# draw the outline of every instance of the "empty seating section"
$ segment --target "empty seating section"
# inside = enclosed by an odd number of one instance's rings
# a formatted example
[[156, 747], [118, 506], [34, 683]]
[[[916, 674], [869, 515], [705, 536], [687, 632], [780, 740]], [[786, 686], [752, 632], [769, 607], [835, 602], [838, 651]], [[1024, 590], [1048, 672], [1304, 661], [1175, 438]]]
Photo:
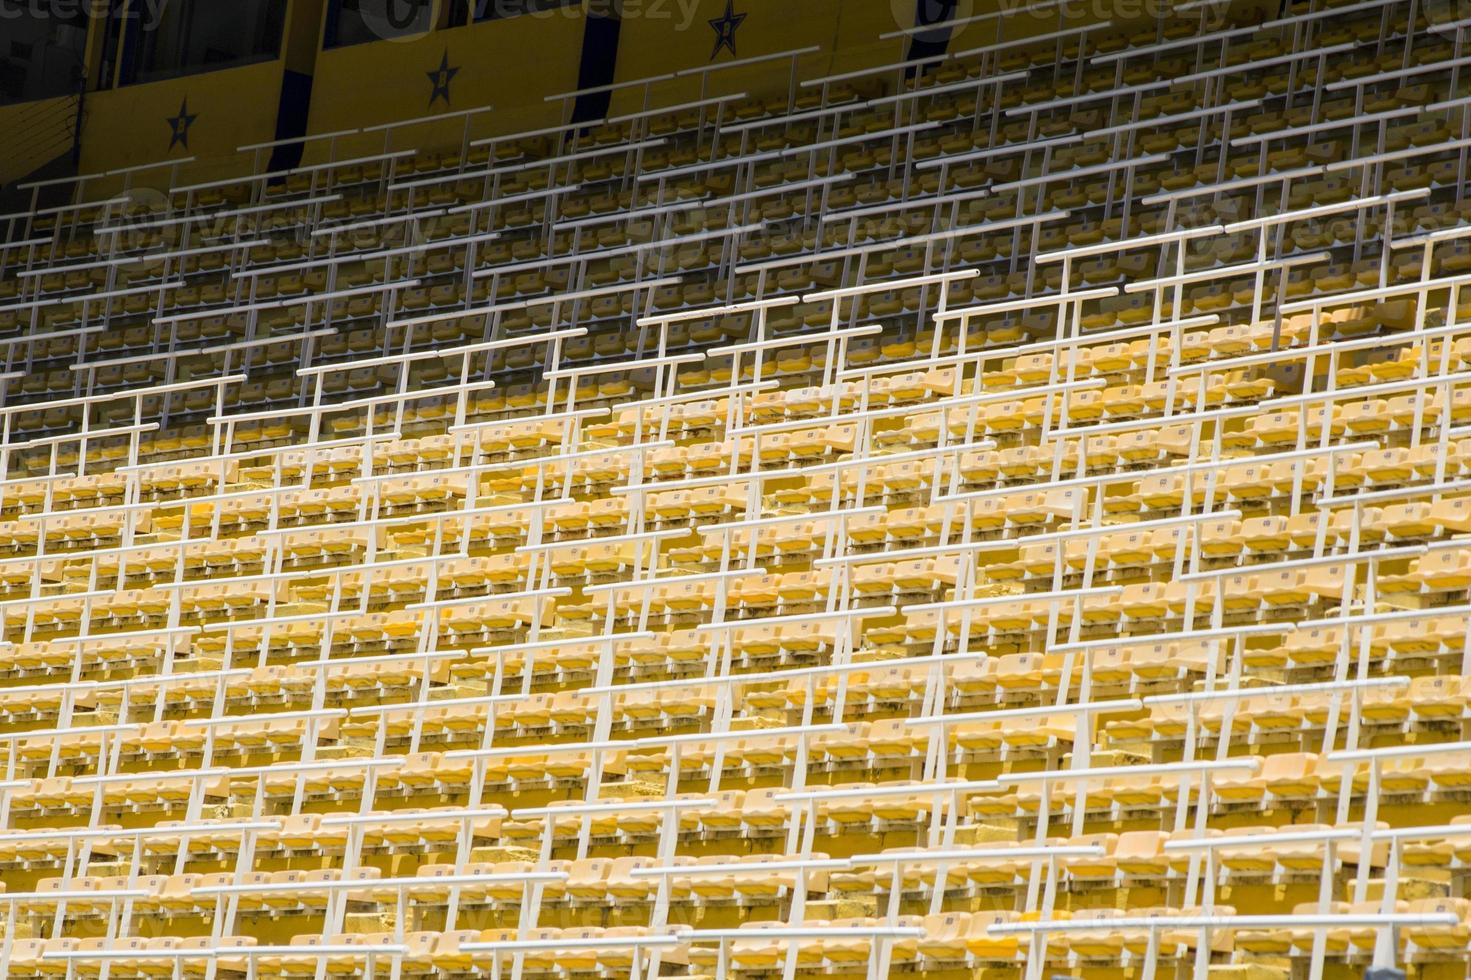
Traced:
[[1283, 14], [1186, 6], [1158, 24], [1090, 26], [802, 83], [789, 98], [718, 97], [563, 131], [415, 149], [169, 188], [163, 213], [87, 198], [10, 217], [0, 254], [0, 880], [0, 977], [799, 975], [959, 971], [965, 975], [1358, 976], [1369, 965], [1408, 964], [1417, 977], [1463, 976], [1471, 959], [1471, 735], [1471, 310], [1463, 30], [1441, 5], [1364, 0]]

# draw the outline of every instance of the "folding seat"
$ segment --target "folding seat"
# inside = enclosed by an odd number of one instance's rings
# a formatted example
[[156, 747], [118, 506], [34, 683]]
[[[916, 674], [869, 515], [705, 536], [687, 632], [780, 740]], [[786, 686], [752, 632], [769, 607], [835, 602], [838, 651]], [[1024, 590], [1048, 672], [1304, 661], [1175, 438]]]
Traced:
[[1204, 501], [1207, 482], [1198, 475], [1189, 478], [1184, 474], [1160, 473], [1143, 478], [1139, 484], [1139, 498], [1146, 507], [1152, 509], [1177, 509], [1183, 505], [1187, 478], [1190, 484], [1190, 493], [1192, 504], [1197, 505]]
[[1230, 831], [1232, 836], [1258, 838], [1248, 845], [1218, 848], [1217, 855], [1219, 863], [1234, 875], [1272, 875], [1280, 862], [1284, 867], [1310, 871], [1315, 870], [1321, 865], [1323, 845], [1319, 842], [1277, 843], [1272, 840], [1273, 835], [1280, 833], [1308, 833], [1329, 828], [1325, 825], [1311, 824], [1246, 828]]
[[597, 858], [571, 862], [565, 891], [568, 897], [577, 902], [601, 902], [606, 896], [607, 890], [606, 880], [612, 866], [612, 859]]
[[1009, 746], [1038, 748], [1056, 744], [1063, 745], [1071, 744], [1075, 731], [1075, 726], [1072, 719], [1066, 716], [1043, 716], [1030, 719], [1019, 719], [1004, 728], [1001, 740]]
[[1389, 621], [1374, 627], [1371, 636], [1371, 654], [1380, 656], [1387, 654], [1412, 658], [1432, 656], [1444, 648], [1457, 653], [1463, 644], [1465, 635], [1465, 621], [1453, 616], [1430, 616], [1412, 621]]
[[1409, 481], [1414, 475], [1413, 461], [1409, 451], [1401, 448], [1369, 450], [1361, 454], [1348, 454], [1346, 463], [1336, 472], [1336, 477], [1346, 482], [1364, 479], [1377, 484], [1399, 484]]
[[[345, 952], [323, 956], [327, 975], [338, 976], [351, 976], [363, 970], [367, 953]], [[325, 938], [323, 944], [349, 947], [391, 944], [393, 940], [392, 933], [352, 933], [335, 935]], [[316, 961], [307, 957], [291, 957], [286, 959], [286, 970], [300, 972], [304, 974], [314, 974], [316, 970]], [[304, 937], [293, 937], [293, 944], [299, 939]]]
[[1410, 704], [1406, 698], [1404, 690], [1396, 688], [1378, 688], [1365, 690], [1360, 696], [1361, 700], [1360, 712], [1366, 724], [1382, 725], [1387, 724], [1402, 725], [1410, 718]]
[[[1465, 837], [1450, 836], [1443, 838], [1413, 839], [1404, 841], [1401, 851], [1401, 861], [1408, 867], [1449, 868], [1454, 861], [1464, 861], [1469, 853]], [[1451, 825], [1463, 825], [1471, 823], [1471, 816], [1461, 815], [1451, 819]]]
[[964, 912], [950, 912], [925, 916], [921, 923], [924, 935], [914, 943], [917, 953], [925, 959], [949, 963], [965, 961], [968, 951], [965, 939], [971, 924], [971, 914]]
[[1322, 406], [1315, 406], [1308, 409], [1305, 416], [1296, 409], [1257, 416], [1252, 419], [1248, 429], [1265, 445], [1276, 446], [1297, 443], [1300, 427], [1304, 427], [1308, 440], [1318, 439], [1326, 425], [1331, 436], [1338, 437], [1343, 433], [1346, 424], [1340, 419], [1342, 409], [1335, 403], [1330, 413]]
[[1303, 727], [1305, 720], [1326, 705], [1310, 693], [1296, 696], [1265, 693], [1241, 699], [1237, 707], [1237, 715], [1242, 723], [1252, 726], [1258, 736], [1285, 732], [1290, 734]]
[[[740, 823], [751, 832], [773, 831], [785, 827], [790, 811], [787, 805], [777, 802], [772, 798], [785, 790], [777, 789], [755, 789], [746, 792], [740, 811]], [[703, 816], [701, 825], [718, 830], [723, 828], [719, 822], [712, 822], [712, 816]]]
[[[139, 938], [122, 938], [112, 939], [100, 937], [78, 939], [74, 952], [78, 954], [101, 954], [116, 951], [138, 952], [145, 948], [147, 940]], [[105, 960], [99, 955], [93, 955], [85, 958], [74, 958], [70, 960], [74, 974], [80, 976], [97, 976], [101, 971], [101, 965], [105, 962], [112, 966], [120, 966], [118, 972], [125, 976], [138, 976], [137, 962], [130, 959], [118, 960]], [[43, 953], [42, 964], [46, 963], [46, 954]]]
[[1273, 796], [1296, 797], [1313, 794], [1319, 784], [1316, 772], [1318, 757], [1311, 753], [1284, 753], [1267, 757], [1258, 773], [1227, 771], [1215, 774], [1212, 781], [1212, 787], [1217, 797], [1228, 802], [1260, 802], [1270, 792]]
[[[969, 930], [966, 934], [966, 946], [972, 957], [982, 962], [1013, 962], [1017, 957], [1021, 946], [1017, 933], [991, 934], [990, 927], [994, 924], [1009, 924], [1019, 920], [1021, 915], [1012, 911], [972, 911]], [[1053, 917], [1065, 919], [1070, 915], [1064, 910], [1054, 910]]]
[[1471, 916], [1471, 901], [1459, 898], [1426, 898], [1409, 901], [1408, 909], [1409, 914], [1451, 914], [1461, 921], [1455, 926], [1408, 926], [1403, 929], [1402, 937], [1417, 948], [1432, 951], [1442, 952], [1464, 948], [1471, 935], [1471, 924], [1467, 924]]
[[54, 940], [32, 939], [13, 939], [9, 950], [8, 969], [10, 975], [16, 977], [37, 977], [49, 972], [47, 968], [60, 961], [56, 960], [48, 961], [43, 958], [48, 946], [52, 944], [69, 943], [71, 947], [55, 946], [53, 951], [58, 952], [75, 947], [79, 940], [73, 939]]
[[1379, 511], [1378, 520], [1366, 536], [1372, 539], [1384, 538], [1385, 531], [1399, 541], [1421, 539], [1434, 535], [1437, 526], [1431, 520], [1431, 504], [1422, 502], [1388, 504]]
[[[433, 958], [434, 951], [441, 938], [441, 933], [425, 931], [405, 931], [402, 937], [402, 944], [408, 948], [400, 960], [402, 972], [408, 974], [424, 974], [434, 970]], [[357, 964], [355, 968], [347, 972], [361, 972], [365, 964], [365, 955], [345, 955], [339, 970]], [[351, 934], [360, 937], [354, 942], [366, 945], [370, 934]], [[306, 940], [310, 938], [324, 939], [326, 937], [293, 937], [291, 945], [296, 945], [298, 939]], [[315, 972], [315, 962], [304, 972]], [[308, 942], [307, 945], [323, 945], [327, 942], [315, 943]], [[331, 939], [347, 939], [345, 935]]]
[[1468, 701], [1468, 692], [1463, 678], [1451, 675], [1415, 677], [1402, 697], [1412, 707], [1415, 718], [1422, 721], [1443, 721], [1462, 718]]
[[[1311, 875], [1321, 871], [1324, 846], [1321, 842], [1278, 843], [1274, 847], [1275, 857], [1279, 867], [1294, 872]], [[1341, 841], [1336, 849], [1336, 857], [1345, 866], [1355, 866], [1365, 861], [1360, 841]], [[1380, 840], [1372, 845], [1368, 861], [1374, 869], [1383, 869], [1388, 857], [1388, 841]], [[1322, 830], [1326, 831], [1334, 828], [1325, 825], [1297, 825], [1303, 831]], [[1385, 821], [1378, 821], [1375, 828], [1386, 831], [1389, 826]], [[1278, 829], [1283, 833], [1291, 833], [1292, 829], [1285, 827]]]
[[1163, 877], [1169, 872], [1171, 859], [1164, 850], [1164, 844], [1171, 835], [1158, 831], [1133, 831], [1120, 834], [1113, 850], [1112, 858], [1122, 876], [1141, 878], [1152, 878]]
[[1242, 533], [1242, 521], [1226, 519], [1205, 522], [1198, 526], [1198, 546], [1202, 554], [1215, 558], [1234, 558], [1239, 556], [1243, 546]]
[[[1358, 926], [1329, 930], [1326, 935], [1326, 951], [1329, 956], [1357, 955], [1362, 956], [1370, 955], [1375, 948], [1380, 930], [1371, 927]], [[1315, 941], [1314, 930], [1292, 930], [1293, 950], [1298, 955], [1311, 955]], [[1378, 914], [1384, 911], [1384, 903], [1379, 900], [1361, 903], [1347, 903], [1343, 909], [1346, 913], [1355, 915]], [[1391, 911], [1404, 915], [1409, 909], [1409, 902], [1401, 900], [1392, 904]]]
[[1097, 929], [1075, 930], [1057, 934], [1049, 939], [1049, 956], [1062, 956], [1069, 952], [1079, 958], [1086, 960], [1106, 959], [1115, 960], [1121, 957], [1125, 944], [1125, 932], [1108, 924], [1110, 919], [1134, 917], [1132, 910], [1107, 908], [1078, 909], [1070, 916], [1073, 922], [1088, 920], [1097, 923]]
[[1449, 751], [1428, 753], [1421, 764], [1415, 767], [1413, 771], [1416, 776], [1430, 779], [1436, 789], [1447, 792], [1459, 792], [1464, 787], [1471, 784], [1471, 753]]
[[[1235, 936], [1236, 945], [1255, 954], [1285, 956], [1290, 953], [1295, 945], [1305, 944], [1310, 950], [1313, 944], [1315, 929], [1249, 929], [1238, 931]], [[1292, 910], [1294, 915], [1318, 915], [1324, 911], [1318, 902], [1296, 904]], [[1347, 902], [1330, 902], [1327, 911], [1331, 914], [1346, 914], [1349, 906]]]
[[[69, 879], [61, 877], [44, 877], [37, 880], [34, 890], [40, 895], [56, 895], [64, 892], [75, 896], [67, 899], [68, 908], [74, 912], [85, 912], [98, 909], [105, 909], [110, 902], [105, 899], [92, 899], [85, 897], [87, 893], [102, 890], [106, 879], [93, 876], [74, 876]], [[22, 902], [25, 907], [33, 906], [40, 909], [54, 908], [55, 900], [32, 900]]]
[[1248, 518], [1241, 522], [1240, 538], [1250, 551], [1259, 553], [1278, 554], [1287, 551], [1291, 543], [1289, 518], [1282, 516], [1265, 516]]
[[[844, 965], [867, 964], [872, 954], [873, 940], [866, 935], [855, 934], [850, 936], [829, 936], [803, 943], [798, 952], [799, 963], [806, 957], [823, 960], [829, 965], [828, 969], [841, 969]], [[832, 919], [827, 925], [834, 930], [871, 928], [880, 925], [883, 920], [865, 917]], [[900, 926], [914, 926], [916, 917], [901, 916]]]
[[[731, 964], [738, 970], [771, 970], [780, 965], [785, 955], [786, 943], [779, 941], [760, 938], [759, 934], [762, 929], [783, 927], [783, 922], [744, 922], [738, 927], [742, 932], [751, 931], [752, 937], [730, 940], [728, 950]], [[691, 961], [693, 965], [701, 965], [704, 953], [691, 950]]]
[[1430, 552], [1415, 562], [1413, 569], [1406, 577], [1409, 582], [1418, 583], [1425, 591], [1461, 590], [1471, 584], [1471, 552], [1458, 549], [1441, 549]]
[[1430, 523], [1443, 532], [1447, 533], [1471, 529], [1471, 498], [1448, 496], [1431, 503], [1428, 518]]

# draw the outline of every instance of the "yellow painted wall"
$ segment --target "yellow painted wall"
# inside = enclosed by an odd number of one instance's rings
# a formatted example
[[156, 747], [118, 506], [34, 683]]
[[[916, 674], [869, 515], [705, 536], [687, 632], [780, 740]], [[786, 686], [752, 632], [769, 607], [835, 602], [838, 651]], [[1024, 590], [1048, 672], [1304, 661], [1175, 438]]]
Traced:
[[[237, 146], [274, 139], [283, 67], [279, 60], [88, 94], [83, 126], [81, 174], [194, 156], [200, 160], [188, 169], [189, 179], [202, 181], [248, 171], [251, 155], [234, 153]], [[187, 114], [194, 117], [187, 134], [187, 147], [171, 140], [173, 128], [169, 120], [178, 118], [187, 99]], [[145, 174], [133, 182], [149, 186], [167, 184], [167, 170], [160, 170], [157, 175]]]
[[[472, 136], [505, 134], [556, 124], [556, 106], [545, 102], [544, 96], [576, 89], [585, 21], [580, 8], [563, 9], [438, 31], [420, 38], [378, 42], [322, 51], [317, 58], [308, 133], [332, 132], [490, 104], [496, 108], [472, 120]], [[458, 148], [459, 123], [409, 127], [395, 132], [392, 147], [425, 150]], [[337, 157], [383, 150], [383, 134], [372, 137], [356, 137], [339, 142]], [[448, 101], [441, 97], [430, 102], [435, 87], [429, 73], [438, 73], [442, 65], [452, 70]], [[303, 162], [326, 159], [326, 143], [310, 145]]]
[[[394, 40], [318, 51], [324, 0], [292, 0], [282, 60], [88, 94], [81, 171], [86, 173], [193, 155], [200, 158], [180, 178], [198, 181], [245, 172], [252, 155], [235, 153], [236, 146], [273, 139], [284, 64], [314, 76], [307, 133], [327, 133], [490, 104], [496, 108], [472, 120], [471, 137], [511, 133], [558, 124], [569, 107], [544, 98], [576, 89], [586, 20], [582, 7], [574, 6]], [[799, 76], [807, 78], [871, 67], [907, 56], [908, 38], [881, 39], [880, 35], [913, 25], [915, 0], [619, 0], [623, 14], [614, 80], [622, 82], [809, 46], [821, 49], [800, 59]], [[1016, 13], [955, 29], [950, 52], [1097, 21], [1099, 15], [1149, 17], [1164, 0], [1065, 0], [1065, 6], [1034, 15]], [[704, 76], [705, 95], [745, 92], [765, 98], [787, 94], [790, 65], [786, 60], [716, 71]], [[608, 112], [614, 115], [691, 100], [701, 94], [701, 76], [687, 76], [651, 85], [620, 89], [613, 94]], [[462, 124], [444, 121], [395, 130], [390, 147], [430, 151], [458, 149]], [[341, 138], [332, 152], [337, 159], [383, 151], [383, 133]], [[1003, 5], [1015, 10], [1036, 0], [960, 0], [954, 13], [961, 18]], [[187, 148], [170, 144], [171, 125], [186, 98], [192, 121]], [[734, 48], [717, 46], [717, 28], [728, 16], [739, 21], [730, 33]], [[327, 142], [308, 143], [303, 164], [327, 159]], [[447, 98], [431, 99], [441, 67], [448, 73]], [[1266, 0], [1234, 0], [1235, 6], [1257, 8]]]
[[[732, 15], [741, 21], [733, 30], [735, 54], [727, 47], [715, 50], [719, 36], [711, 21], [724, 21], [728, 0], [625, 0], [615, 81], [622, 82], [810, 46], [820, 46], [822, 51], [801, 58], [798, 77], [813, 77], [891, 61], [904, 53], [899, 41], [879, 41], [879, 35], [909, 24], [898, 21], [896, 8], [912, 19], [913, 0], [732, 0]], [[791, 61], [783, 60], [710, 72], [705, 93], [711, 96], [739, 92], [765, 97], [787, 93]], [[699, 78], [684, 77], [652, 86], [650, 105], [669, 105], [699, 97]], [[611, 113], [638, 111], [645, 104], [642, 86], [616, 92]]]

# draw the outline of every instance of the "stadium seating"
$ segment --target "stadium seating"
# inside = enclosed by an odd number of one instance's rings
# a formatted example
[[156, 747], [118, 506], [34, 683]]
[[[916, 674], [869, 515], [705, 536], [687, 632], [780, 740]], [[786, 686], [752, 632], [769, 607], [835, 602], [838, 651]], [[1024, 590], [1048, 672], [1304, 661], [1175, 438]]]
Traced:
[[1471, 333], [1461, 287], [1471, 285], [1461, 31], [1437, 6], [1364, 0], [1209, 29], [1187, 9], [1148, 27], [1098, 25], [800, 82], [795, 96], [714, 98], [551, 132], [407, 151], [170, 187], [168, 214], [131, 214], [113, 198], [32, 209], [0, 245], [0, 760], [0, 874], [5, 915], [0, 977], [799, 975], [1359, 976], [1368, 965], [1407, 965], [1418, 978], [1464, 976], [1471, 959], [1471, 740]]

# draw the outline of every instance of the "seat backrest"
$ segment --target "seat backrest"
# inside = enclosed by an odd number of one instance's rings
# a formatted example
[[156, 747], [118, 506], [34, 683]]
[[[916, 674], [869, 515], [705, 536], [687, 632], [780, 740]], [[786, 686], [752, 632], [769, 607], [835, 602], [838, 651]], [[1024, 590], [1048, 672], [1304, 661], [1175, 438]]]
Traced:
[[985, 910], [971, 913], [968, 931], [968, 935], [990, 937], [989, 927], [994, 924], [1001, 924], [1015, 922], [1020, 918], [1018, 913], [1008, 910]]
[[1261, 771], [1261, 776], [1266, 779], [1297, 778], [1311, 773], [1317, 767], [1318, 757], [1316, 753], [1284, 753], [1268, 757], [1264, 762]]
[[461, 943], [474, 942], [478, 941], [480, 934], [479, 930], [454, 930], [440, 935], [434, 948], [436, 954], [442, 954], [454, 952], [458, 952]]
[[1129, 857], [1153, 857], [1162, 853], [1165, 841], [1169, 838], [1169, 834], [1161, 831], [1133, 831], [1120, 834], [1113, 855], [1118, 858]]
[[610, 859], [601, 858], [574, 861], [570, 869], [571, 881], [601, 881], [606, 879], [612, 863]]
[[1471, 913], [1471, 900], [1459, 898], [1440, 897], [1415, 900], [1410, 901], [1408, 912], [1425, 914], [1446, 913], [1454, 914], [1464, 921]]
[[958, 912], [927, 915], [923, 917], [920, 926], [925, 932], [927, 937], [936, 938], [947, 938], [962, 935], [970, 925], [971, 917], [970, 913]]

